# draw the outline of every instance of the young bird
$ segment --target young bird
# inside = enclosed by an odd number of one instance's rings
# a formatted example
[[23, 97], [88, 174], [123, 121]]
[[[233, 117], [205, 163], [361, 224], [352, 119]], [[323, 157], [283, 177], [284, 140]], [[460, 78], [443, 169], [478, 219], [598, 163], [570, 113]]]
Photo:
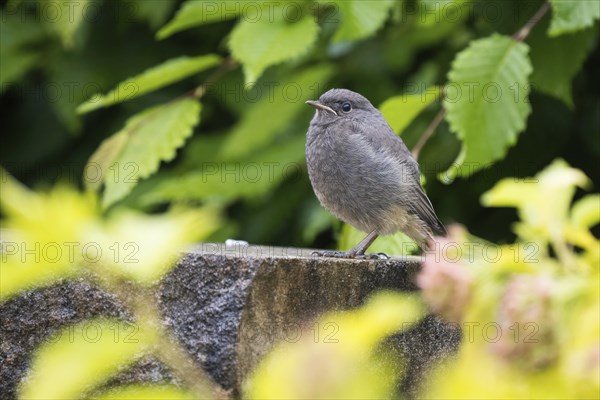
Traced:
[[332, 89], [322, 95], [318, 101], [306, 101], [317, 110], [307, 133], [306, 156], [309, 176], [314, 192], [322, 205], [341, 220], [369, 234], [350, 252], [322, 252], [321, 255], [353, 258], [362, 255], [379, 235], [387, 235], [402, 231], [416, 242], [422, 249], [428, 249], [433, 235], [446, 236], [446, 230], [436, 215], [431, 203], [421, 187], [419, 166], [400, 137], [396, 135], [381, 113], [364, 96], [346, 89]]

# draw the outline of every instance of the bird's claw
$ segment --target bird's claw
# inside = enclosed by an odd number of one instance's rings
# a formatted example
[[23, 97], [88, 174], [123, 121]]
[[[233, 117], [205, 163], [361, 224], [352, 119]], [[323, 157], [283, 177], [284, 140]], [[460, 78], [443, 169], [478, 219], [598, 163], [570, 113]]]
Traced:
[[317, 251], [313, 251], [310, 255], [319, 257], [340, 258], [348, 259], [369, 260], [374, 260], [389, 259], [390, 257], [383, 253], [371, 254], [357, 254], [350, 251], [345, 252], [341, 251], [329, 250], [321, 250]]

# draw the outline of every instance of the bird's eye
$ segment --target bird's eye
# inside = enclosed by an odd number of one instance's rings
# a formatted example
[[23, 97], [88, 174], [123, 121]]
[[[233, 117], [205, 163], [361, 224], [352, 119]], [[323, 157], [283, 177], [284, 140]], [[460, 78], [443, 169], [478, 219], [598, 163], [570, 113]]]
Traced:
[[344, 102], [342, 105], [342, 111], [346, 113], [350, 112], [352, 110], [352, 106], [350, 102]]

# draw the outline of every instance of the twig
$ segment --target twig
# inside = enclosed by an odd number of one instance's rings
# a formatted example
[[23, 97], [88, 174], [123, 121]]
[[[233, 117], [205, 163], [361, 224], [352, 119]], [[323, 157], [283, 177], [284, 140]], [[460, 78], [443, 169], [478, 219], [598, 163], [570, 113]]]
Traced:
[[218, 69], [212, 74], [199, 86], [194, 89], [190, 94], [193, 98], [198, 99], [202, 97], [206, 92], [211, 84], [221, 78], [224, 74], [228, 72], [232, 69], [237, 65], [236, 61], [230, 58], [226, 58], [222, 63]]
[[433, 134], [438, 126], [442, 121], [447, 113], [446, 109], [442, 107], [436, 115], [432, 121], [421, 136], [418, 141], [415, 145], [412, 150], [412, 154], [415, 160], [418, 160], [419, 154], [421, 150], [425, 144]]
[[[528, 36], [532, 30], [546, 13], [550, 10], [551, 6], [548, 1], [543, 4], [521, 29], [518, 30], [512, 37], [515, 41], [520, 42], [524, 41]], [[413, 157], [417, 160], [420, 152], [423, 147], [433, 134], [438, 126], [444, 118], [447, 112], [445, 108], [442, 108], [436, 115], [430, 124], [422, 134], [417, 143], [413, 148], [412, 153]]]
[[537, 11], [523, 27], [512, 36], [515, 41], [521, 42], [525, 40], [529, 35], [531, 30], [541, 19], [549, 10], [551, 6], [547, 0]]

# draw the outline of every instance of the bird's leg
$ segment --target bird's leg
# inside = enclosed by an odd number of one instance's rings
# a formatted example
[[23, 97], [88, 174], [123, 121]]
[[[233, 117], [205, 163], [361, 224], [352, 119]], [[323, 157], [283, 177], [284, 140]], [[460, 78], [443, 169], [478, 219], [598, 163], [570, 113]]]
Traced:
[[375, 230], [371, 232], [360, 242], [351, 250], [346, 252], [340, 251], [325, 250], [312, 252], [315, 255], [324, 257], [345, 258], [359, 258], [372, 259], [389, 258], [387, 255], [383, 254], [364, 255], [365, 252], [378, 236]]
[[352, 256], [362, 256], [371, 244], [376, 240], [379, 235], [377, 234], [376, 230], [373, 230], [360, 242], [349, 252]]

